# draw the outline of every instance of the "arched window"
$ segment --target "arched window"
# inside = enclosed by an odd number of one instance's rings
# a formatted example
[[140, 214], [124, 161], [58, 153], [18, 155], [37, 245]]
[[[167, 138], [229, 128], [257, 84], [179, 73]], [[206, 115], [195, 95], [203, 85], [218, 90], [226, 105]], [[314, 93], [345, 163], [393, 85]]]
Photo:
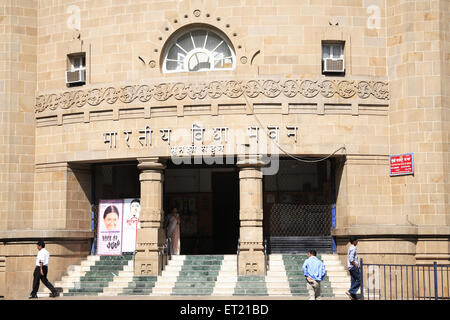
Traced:
[[228, 41], [223, 37], [219, 36], [216, 32], [206, 29], [194, 29], [185, 33], [178, 37], [170, 44], [165, 56], [163, 64], [163, 72], [167, 73], [174, 72], [188, 72], [218, 70], [230, 70], [235, 68], [235, 55]]

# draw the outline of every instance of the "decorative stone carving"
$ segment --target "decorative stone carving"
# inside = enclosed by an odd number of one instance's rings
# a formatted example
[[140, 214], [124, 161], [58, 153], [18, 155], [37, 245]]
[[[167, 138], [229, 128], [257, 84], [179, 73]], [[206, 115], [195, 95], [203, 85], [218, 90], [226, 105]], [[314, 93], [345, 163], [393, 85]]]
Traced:
[[149, 275], [153, 275], [153, 263], [149, 262], [151, 263], [141, 263], [140, 266], [140, 275], [146, 276]]
[[257, 274], [258, 270], [258, 264], [256, 263], [246, 263], [245, 270], [246, 275], [252, 275]]
[[342, 98], [350, 98], [356, 95], [362, 99], [367, 99], [371, 96], [381, 100], [389, 100], [388, 83], [377, 81], [320, 80], [290, 80], [252, 80], [244, 81], [228, 80], [194, 83], [169, 83], [134, 85], [129, 85], [118, 88], [111, 87], [82, 90], [66, 91], [59, 94], [52, 93], [45, 95], [39, 95], [36, 99], [35, 112], [38, 113], [46, 110], [67, 109], [73, 107], [81, 108], [87, 105], [96, 106], [102, 103], [113, 104], [119, 100], [123, 103], [130, 103], [136, 100], [145, 103], [153, 99], [157, 101], [166, 101], [170, 99], [182, 100], [187, 99], [193, 100], [218, 99], [224, 96], [231, 98], [238, 98], [244, 95], [250, 98], [264, 97], [269, 98], [276, 98], [282, 95], [287, 98], [293, 98], [302, 96], [306, 98], [313, 98], [320, 94], [323, 98], [331, 98], [337, 95]]
[[148, 254], [152, 251], [157, 251], [158, 249], [158, 244], [156, 243], [138, 243], [137, 246], [136, 251], [140, 253], [143, 253]]

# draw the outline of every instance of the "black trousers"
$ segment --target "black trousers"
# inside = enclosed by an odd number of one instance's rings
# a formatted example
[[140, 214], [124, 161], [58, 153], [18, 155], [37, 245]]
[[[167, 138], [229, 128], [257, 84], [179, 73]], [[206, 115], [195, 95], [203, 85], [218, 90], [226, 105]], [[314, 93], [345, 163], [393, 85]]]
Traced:
[[40, 282], [41, 280], [45, 286], [53, 293], [57, 292], [53, 285], [49, 282], [47, 278], [48, 269], [47, 265], [42, 267], [44, 275], [41, 275], [39, 266], [36, 266], [36, 267], [33, 274], [33, 289], [31, 293], [31, 296], [36, 296], [39, 288]]

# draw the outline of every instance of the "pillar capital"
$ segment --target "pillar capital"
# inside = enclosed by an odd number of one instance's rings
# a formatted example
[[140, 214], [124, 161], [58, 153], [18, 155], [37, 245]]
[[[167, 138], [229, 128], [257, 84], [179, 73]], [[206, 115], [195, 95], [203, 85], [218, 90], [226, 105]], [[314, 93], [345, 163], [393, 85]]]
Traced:
[[150, 157], [148, 158], [138, 158], [138, 169], [142, 171], [153, 170], [163, 170], [167, 167], [166, 166], [163, 162], [165, 161], [161, 158], [157, 157]]
[[256, 155], [250, 155], [238, 156], [236, 166], [241, 169], [250, 168], [261, 168], [267, 165], [267, 164], [262, 161], [262, 155], [258, 155], [254, 154]]

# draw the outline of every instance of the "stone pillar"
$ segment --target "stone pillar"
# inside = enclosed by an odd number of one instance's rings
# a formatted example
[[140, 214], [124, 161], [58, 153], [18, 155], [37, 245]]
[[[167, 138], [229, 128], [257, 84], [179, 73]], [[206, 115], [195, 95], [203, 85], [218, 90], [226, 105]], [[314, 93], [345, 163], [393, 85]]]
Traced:
[[264, 275], [266, 269], [263, 242], [263, 197], [262, 174], [261, 167], [265, 164], [256, 157], [243, 159], [237, 162], [237, 165], [240, 169], [239, 176], [240, 182], [240, 249], [238, 257], [238, 267], [239, 275]]
[[165, 243], [165, 233], [162, 226], [164, 214], [163, 209], [163, 185], [165, 164], [158, 162], [160, 158], [140, 158], [138, 166], [140, 172], [141, 194], [141, 215], [140, 213], [141, 227], [137, 233], [137, 252], [135, 258], [135, 275], [157, 275], [162, 268], [163, 257], [160, 255], [159, 250]]

